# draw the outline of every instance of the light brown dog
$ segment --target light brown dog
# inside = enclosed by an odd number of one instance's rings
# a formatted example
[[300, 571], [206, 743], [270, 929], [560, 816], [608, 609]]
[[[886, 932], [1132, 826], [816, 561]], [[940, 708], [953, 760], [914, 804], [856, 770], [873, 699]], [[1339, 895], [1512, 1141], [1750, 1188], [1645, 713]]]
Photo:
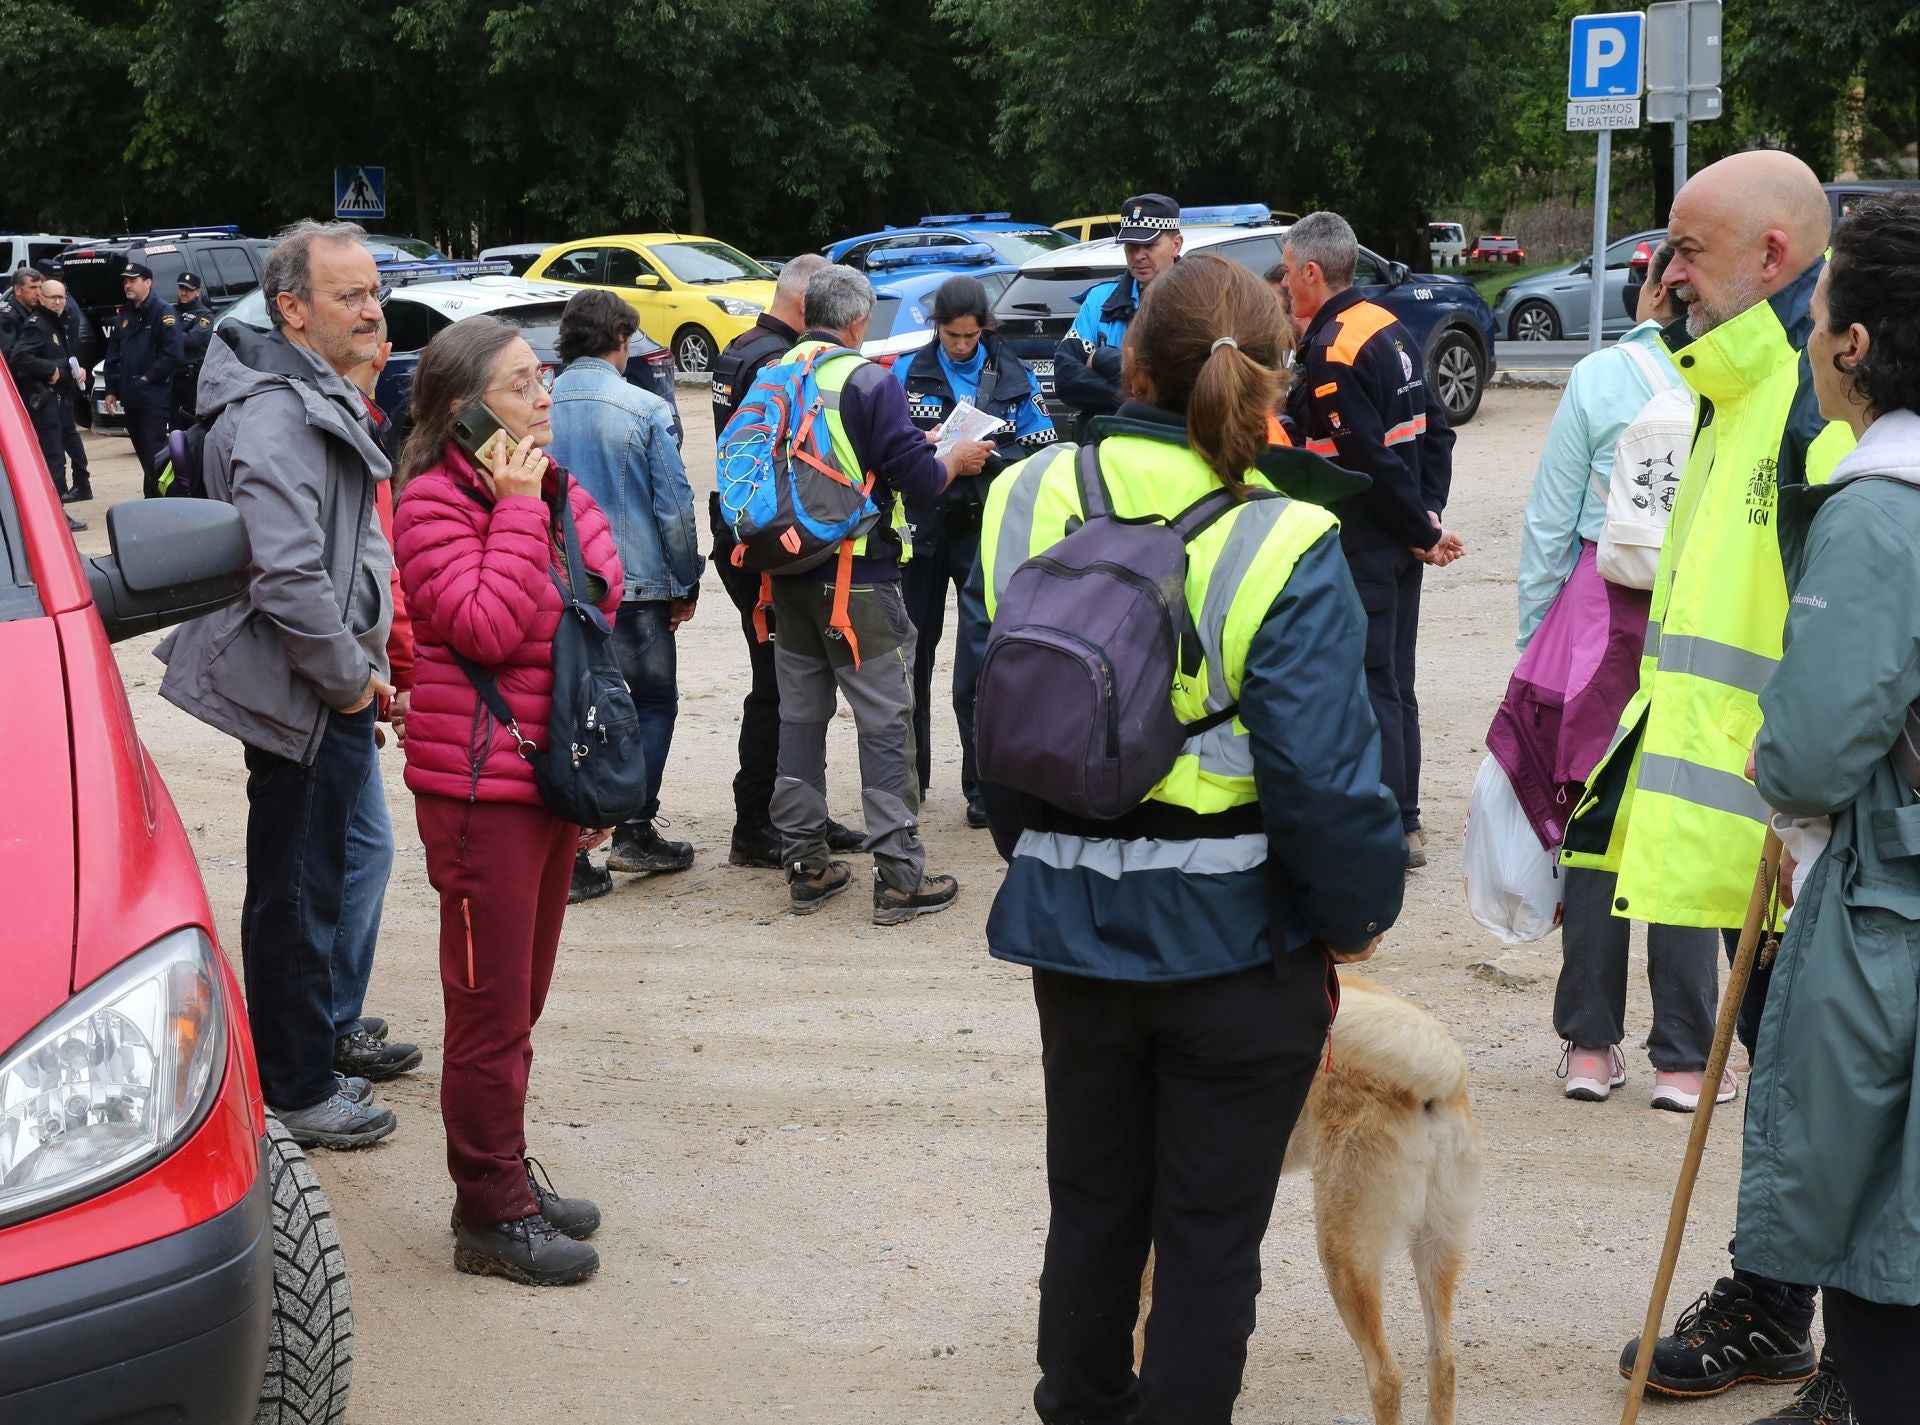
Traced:
[[[1452, 1308], [1478, 1202], [1481, 1162], [1480, 1135], [1468, 1100], [1466, 1058], [1445, 1029], [1425, 1010], [1359, 976], [1341, 974], [1342, 1000], [1331, 1033], [1330, 1061], [1317, 1075], [1288, 1146], [1283, 1171], [1312, 1171], [1317, 1244], [1326, 1280], [1343, 1323], [1362, 1353], [1376, 1425], [1403, 1425], [1403, 1378], [1386, 1336], [1382, 1314], [1382, 1284], [1387, 1257], [1405, 1248], [1412, 1258], [1427, 1331], [1427, 1425], [1455, 1425], [1455, 1385]], [[1150, 1255], [1142, 1285], [1142, 1308], [1135, 1334], [1135, 1361], [1140, 1358], [1152, 1292], [1153, 1260]]]

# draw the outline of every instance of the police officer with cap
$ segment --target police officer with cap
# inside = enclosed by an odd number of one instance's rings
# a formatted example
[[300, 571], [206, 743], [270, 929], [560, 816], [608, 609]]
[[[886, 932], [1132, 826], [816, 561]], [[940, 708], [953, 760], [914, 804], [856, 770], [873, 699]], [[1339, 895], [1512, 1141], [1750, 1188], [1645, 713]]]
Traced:
[[171, 306], [154, 295], [152, 270], [143, 264], [129, 262], [121, 277], [125, 300], [109, 340], [104, 366], [108, 411], [124, 410], [127, 428], [143, 472], [143, 494], [149, 498], [160, 496], [158, 478], [164, 465], [174, 378], [184, 359], [184, 346], [179, 318]]
[[1146, 285], [1173, 266], [1183, 247], [1178, 202], [1167, 195], [1147, 193], [1128, 198], [1122, 209], [1122, 225], [1116, 235], [1126, 254], [1128, 277], [1094, 287], [1088, 294], [1071, 329], [1055, 350], [1056, 389], [1061, 399], [1079, 411], [1081, 435], [1091, 417], [1116, 413], [1123, 398], [1120, 387], [1121, 347]]
[[170, 426], [174, 429], [185, 429], [193, 424], [197, 413], [197, 380], [213, 331], [213, 313], [204, 300], [202, 278], [187, 270], [177, 280], [178, 302], [176, 308], [183, 345], [184, 362], [173, 379], [173, 407]]

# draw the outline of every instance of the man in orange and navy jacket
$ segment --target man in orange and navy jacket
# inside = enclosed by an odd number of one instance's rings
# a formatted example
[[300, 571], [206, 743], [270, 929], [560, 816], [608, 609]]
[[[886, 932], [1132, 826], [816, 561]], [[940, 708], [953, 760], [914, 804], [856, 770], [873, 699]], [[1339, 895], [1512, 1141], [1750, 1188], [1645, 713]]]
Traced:
[[1426, 864], [1418, 799], [1421, 747], [1414, 671], [1423, 567], [1445, 565], [1465, 552], [1458, 535], [1444, 532], [1441, 520], [1450, 486], [1453, 434], [1424, 377], [1420, 344], [1392, 315], [1352, 287], [1359, 251], [1353, 229], [1337, 214], [1321, 212], [1302, 218], [1287, 232], [1279, 284], [1283, 303], [1302, 335], [1287, 405], [1305, 447], [1371, 479], [1371, 489], [1332, 506], [1341, 524], [1341, 543], [1369, 620], [1365, 660], [1370, 699], [1383, 739], [1383, 779], [1399, 800], [1411, 867]]

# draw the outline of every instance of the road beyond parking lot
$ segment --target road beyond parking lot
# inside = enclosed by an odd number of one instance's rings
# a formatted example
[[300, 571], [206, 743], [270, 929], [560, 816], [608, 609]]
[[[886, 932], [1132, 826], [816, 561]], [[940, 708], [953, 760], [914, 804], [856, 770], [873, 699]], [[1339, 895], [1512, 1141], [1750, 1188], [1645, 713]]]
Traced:
[[[454, 1274], [437, 1092], [441, 1040], [433, 900], [394, 748], [381, 757], [400, 844], [369, 1007], [427, 1050], [423, 1069], [381, 1089], [402, 1120], [395, 1138], [362, 1154], [315, 1156], [349, 1251], [359, 1335], [351, 1423], [697, 1425], [741, 1420], [1002, 1425], [1032, 1419], [1034, 1303], [1047, 1213], [1038, 1039], [1026, 974], [987, 957], [981, 932], [999, 873], [988, 836], [965, 829], [950, 711], [936, 706], [935, 786], [923, 820], [932, 870], [956, 872], [964, 889], [953, 913], [895, 930], [874, 929], [857, 894], [808, 920], [788, 917], [780, 876], [726, 865], [737, 714], [747, 675], [735, 614], [711, 576], [697, 617], [680, 632], [682, 708], [662, 801], [673, 832], [699, 848], [693, 871], [649, 882], [622, 877], [614, 895], [571, 910], [552, 996], [536, 1037], [528, 1141], [560, 1189], [603, 1206], [602, 1272], [583, 1287], [543, 1291]], [[1459, 438], [1448, 526], [1463, 533], [1471, 557], [1427, 577], [1421, 674], [1431, 865], [1412, 876], [1406, 911], [1366, 972], [1433, 1009], [1467, 1049], [1488, 1158], [1478, 1245], [1461, 1283], [1457, 1319], [1462, 1425], [1602, 1425], [1620, 1413], [1619, 1346], [1639, 1328], [1689, 1120], [1645, 1108], [1652, 1070], [1630, 1045], [1630, 1082], [1605, 1106], [1562, 1101], [1550, 1013], [1557, 940], [1506, 954], [1466, 916], [1460, 888], [1460, 826], [1487, 725], [1514, 662], [1514, 573], [1522, 508], [1557, 392], [1495, 389]], [[1239, 1419], [1264, 1425], [1360, 1425], [1371, 1420], [1359, 1357], [1336, 1318], [1314, 1255], [1308, 1181], [1288, 1178], [1280, 1189]], [[118, 647], [136, 717], [198, 850], [226, 950], [237, 963], [246, 807], [239, 746], [161, 702], [151, 636]], [[1739, 1112], [1717, 1118], [1675, 1287], [1676, 1309], [1725, 1269], [1738, 1163]], [[1388, 1330], [1408, 1379], [1408, 1419], [1422, 1419], [1424, 1337], [1409, 1265], [1389, 1267]], [[1653, 1421], [1743, 1425], [1788, 1393], [1746, 1387], [1719, 1401], [1648, 1409]], [[705, 390], [682, 390], [680, 403], [703, 532], [713, 466]], [[832, 806], [842, 819], [858, 818], [852, 725], [843, 713], [830, 742]], [[102, 496], [132, 498], [139, 477], [122, 439], [88, 439]], [[1637, 935], [1628, 1024], [1637, 1041], [1648, 1023], [1643, 940]], [[105, 551], [104, 505], [93, 503], [82, 551]]]

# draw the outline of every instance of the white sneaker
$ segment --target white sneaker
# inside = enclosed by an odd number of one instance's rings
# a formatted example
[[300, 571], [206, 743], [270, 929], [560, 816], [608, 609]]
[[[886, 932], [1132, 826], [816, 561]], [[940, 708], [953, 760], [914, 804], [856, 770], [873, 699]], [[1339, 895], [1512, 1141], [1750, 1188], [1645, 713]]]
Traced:
[[1618, 1046], [1592, 1048], [1565, 1043], [1558, 1076], [1565, 1079], [1564, 1097], [1589, 1102], [1604, 1102], [1609, 1098], [1611, 1090], [1626, 1082], [1626, 1066], [1623, 1053]]
[[[1704, 1071], [1671, 1072], [1656, 1071], [1651, 1107], [1677, 1112], [1690, 1113], [1696, 1112], [1704, 1085]], [[1739, 1080], [1730, 1068], [1724, 1071], [1715, 1103], [1722, 1104], [1733, 1101], [1739, 1093]]]

